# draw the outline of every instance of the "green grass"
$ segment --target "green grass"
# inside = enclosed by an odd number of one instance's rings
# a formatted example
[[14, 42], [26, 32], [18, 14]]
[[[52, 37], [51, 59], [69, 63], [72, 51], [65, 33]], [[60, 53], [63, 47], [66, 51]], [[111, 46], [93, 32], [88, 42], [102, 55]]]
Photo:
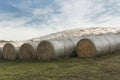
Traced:
[[4, 60], [0, 61], [0, 80], [120, 80], [120, 54], [118, 53], [114, 54], [108, 55], [98, 58], [91, 58], [93, 59], [87, 58], [69, 58], [61, 59], [46, 61], [40, 61], [36, 60], [32, 61], [18, 61], [20, 60], [14, 61], [6, 61]]

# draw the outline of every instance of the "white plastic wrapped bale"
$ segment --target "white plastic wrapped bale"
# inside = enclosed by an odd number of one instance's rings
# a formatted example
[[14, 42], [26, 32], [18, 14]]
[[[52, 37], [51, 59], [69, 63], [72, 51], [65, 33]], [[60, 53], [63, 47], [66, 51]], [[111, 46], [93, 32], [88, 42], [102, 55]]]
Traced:
[[82, 39], [78, 42], [76, 49], [77, 51], [77, 55], [80, 57], [96, 57], [101, 56], [107, 54], [113, 53], [119, 51], [120, 51], [120, 35], [118, 34], [102, 34], [104, 35], [90, 37]]
[[75, 47], [77, 43], [81, 38], [82, 37], [77, 37], [79, 38], [60, 38], [49, 40], [45, 40], [40, 43], [37, 48], [37, 55], [38, 59], [44, 59], [42, 60], [55, 58], [68, 57], [75, 56], [76, 55], [75, 51]]

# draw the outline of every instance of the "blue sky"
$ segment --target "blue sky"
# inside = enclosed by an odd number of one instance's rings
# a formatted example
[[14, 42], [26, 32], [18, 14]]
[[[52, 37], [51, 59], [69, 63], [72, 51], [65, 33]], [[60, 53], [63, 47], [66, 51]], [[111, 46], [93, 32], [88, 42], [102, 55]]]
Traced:
[[63, 30], [76, 28], [93, 27], [119, 27], [120, 25], [120, 1], [118, 0], [0, 0], [0, 30], [1, 34], [0, 35], [0, 39], [9, 40], [20, 40], [29, 39], [35, 37], [37, 37], [55, 32], [61, 31]]

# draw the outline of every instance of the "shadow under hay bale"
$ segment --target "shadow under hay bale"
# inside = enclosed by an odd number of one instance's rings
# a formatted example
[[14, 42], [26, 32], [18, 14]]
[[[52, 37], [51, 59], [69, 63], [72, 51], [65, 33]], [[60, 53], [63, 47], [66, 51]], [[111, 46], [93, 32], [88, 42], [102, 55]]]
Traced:
[[75, 52], [75, 47], [77, 43], [81, 38], [82, 37], [78, 37], [74, 38], [62, 38], [49, 40], [45, 40], [40, 43], [37, 48], [37, 55], [38, 59], [43, 59], [43, 60], [47, 59], [58, 58], [64, 57], [75, 56], [76, 55]]
[[2, 46], [0, 49], [0, 58], [1, 60], [3, 55], [2, 52]]
[[26, 42], [28, 43], [23, 43], [25, 44], [21, 45], [19, 52], [19, 59], [23, 60], [27, 60], [36, 59], [36, 49], [39, 43], [40, 42]]
[[116, 52], [120, 50], [120, 35], [116, 34], [105, 34], [103, 35], [90, 37], [82, 39], [79, 41], [76, 47], [77, 55], [80, 57], [97, 57], [103, 55], [112, 53]]
[[18, 45], [17, 45], [13, 43], [6, 43], [3, 48], [3, 58], [7, 60], [16, 60], [18, 57], [18, 52], [19, 48]]

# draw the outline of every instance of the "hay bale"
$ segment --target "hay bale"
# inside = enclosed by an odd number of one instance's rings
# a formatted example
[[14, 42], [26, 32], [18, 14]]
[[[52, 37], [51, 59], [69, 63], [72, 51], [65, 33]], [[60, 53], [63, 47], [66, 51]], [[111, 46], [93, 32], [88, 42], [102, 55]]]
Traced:
[[36, 57], [36, 51], [37, 45], [40, 43], [38, 42], [26, 42], [28, 43], [23, 43], [25, 44], [21, 45], [19, 52], [19, 58], [22, 60], [26, 60], [35, 59]]
[[77, 39], [73, 38], [75, 39], [71, 38], [62, 38], [49, 40], [45, 40], [40, 43], [37, 48], [37, 55], [38, 59], [46, 59], [57, 58], [66, 57], [75, 56], [75, 55], [74, 51], [75, 53], [75, 47], [77, 43], [81, 38], [82, 37], [78, 37], [78, 39], [76, 38]]
[[120, 48], [120, 40], [119, 35], [113, 34], [108, 35], [110, 34], [105, 35], [107, 34], [105, 34], [100, 36], [95, 36], [82, 39], [78, 42], [76, 49], [77, 51], [77, 55], [80, 57], [96, 57], [107, 54], [113, 53], [119, 50]]
[[18, 57], [18, 52], [19, 48], [18, 45], [17, 45], [13, 43], [6, 43], [3, 48], [3, 58], [9, 60], [16, 60]]

